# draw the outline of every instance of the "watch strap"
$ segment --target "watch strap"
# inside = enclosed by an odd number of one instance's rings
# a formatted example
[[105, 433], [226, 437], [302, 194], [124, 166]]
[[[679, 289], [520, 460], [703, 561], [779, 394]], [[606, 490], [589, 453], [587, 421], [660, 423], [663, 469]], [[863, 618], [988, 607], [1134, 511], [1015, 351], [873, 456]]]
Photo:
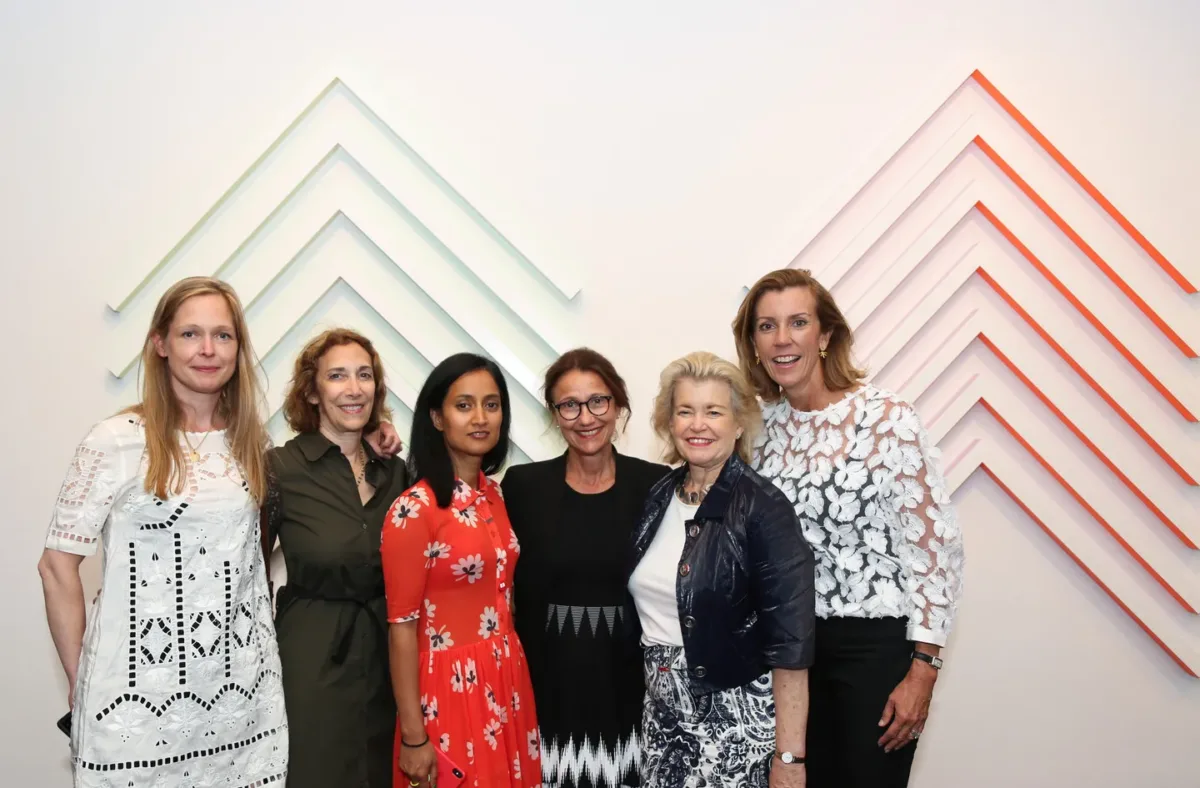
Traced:
[[941, 658], [916, 650], [912, 651], [912, 658], [926, 662], [939, 671], [943, 666], [943, 662]]

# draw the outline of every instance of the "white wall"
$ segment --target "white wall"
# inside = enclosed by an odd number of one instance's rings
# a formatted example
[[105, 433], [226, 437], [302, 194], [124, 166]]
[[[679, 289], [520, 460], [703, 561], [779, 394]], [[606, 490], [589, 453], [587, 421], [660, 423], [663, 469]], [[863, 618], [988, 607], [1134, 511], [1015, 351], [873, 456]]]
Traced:
[[[728, 327], [745, 283], [798, 255], [854, 307], [863, 351], [883, 382], [915, 398], [948, 457], [968, 547], [967, 593], [916, 767], [914, 786], [1196, 785], [1200, 686], [1037, 525], [1039, 519], [1192, 671], [1200, 666], [1198, 624], [1015, 439], [1022, 438], [1188, 603], [1200, 607], [1200, 559], [1135, 496], [1135, 487], [1191, 540], [1200, 540], [1200, 497], [971, 270], [988, 270], [1184, 471], [1200, 478], [1200, 432], [970, 207], [982, 200], [1184, 406], [1200, 414], [1200, 369], [1076, 249], [969, 141], [982, 135], [1187, 344], [1200, 349], [1200, 302], [1165, 276], [967, 76], [979, 68], [1194, 285], [1200, 278], [1196, 208], [1200, 6], [1173, 2], [680, 3], [458, 3], [452, 11], [424, 3], [44, 3], [0, 5], [1, 258], [7, 278], [0, 319], [7, 342], [3, 473], [12, 536], [0, 560], [7, 637], [0, 653], [0, 729], [6, 785], [66, 784], [66, 741], [52, 726], [65, 707], [64, 686], [45, 627], [35, 566], [52, 502], [75, 443], [92, 423], [136, 396], [125, 367], [164, 281], [217, 268], [337, 141], [354, 159], [335, 158], [224, 269], [243, 294], [262, 292], [250, 311], [276, 404], [293, 350], [319, 322], [354, 321], [384, 340], [400, 411], [430, 362], [453, 348], [486, 344], [534, 377], [558, 347], [584, 341], [611, 355], [631, 384], [637, 409], [625, 444], [635, 453], [653, 450], [645, 419], [659, 368], [676, 355], [702, 347], [733, 355]], [[354, 94], [335, 88], [118, 314], [117, 307], [335, 77]], [[519, 261], [403, 152], [389, 126], [543, 273]], [[975, 336], [982, 331], [1131, 483], [1126, 486]], [[365, 170], [458, 255], [466, 269], [447, 264], [362, 175]], [[339, 209], [371, 240], [338, 223], [277, 279], [274, 274]], [[547, 452], [530, 397], [520, 401], [526, 455]], [[483, 279], [505, 295], [510, 311], [474, 308]], [[355, 288], [324, 293], [336, 273]]]

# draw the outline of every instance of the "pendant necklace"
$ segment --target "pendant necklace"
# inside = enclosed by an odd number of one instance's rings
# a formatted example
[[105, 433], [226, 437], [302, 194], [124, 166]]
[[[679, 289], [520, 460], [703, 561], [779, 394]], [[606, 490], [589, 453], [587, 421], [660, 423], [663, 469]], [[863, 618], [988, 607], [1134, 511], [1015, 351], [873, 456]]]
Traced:
[[212, 429], [203, 433], [203, 437], [195, 447], [192, 446], [188, 437], [188, 432], [185, 430], [182, 432], [186, 443], [190, 451], [190, 458], [192, 462], [198, 462], [200, 458], [199, 450], [208, 436], [212, 431]]

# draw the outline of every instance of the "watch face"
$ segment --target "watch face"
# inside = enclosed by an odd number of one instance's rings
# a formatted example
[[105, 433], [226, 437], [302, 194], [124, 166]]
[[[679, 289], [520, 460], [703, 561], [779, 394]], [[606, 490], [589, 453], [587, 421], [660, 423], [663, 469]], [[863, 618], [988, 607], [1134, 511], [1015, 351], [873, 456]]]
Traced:
[[780, 757], [781, 761], [786, 764], [791, 764], [794, 760], [794, 756], [789, 752], [783, 752]]

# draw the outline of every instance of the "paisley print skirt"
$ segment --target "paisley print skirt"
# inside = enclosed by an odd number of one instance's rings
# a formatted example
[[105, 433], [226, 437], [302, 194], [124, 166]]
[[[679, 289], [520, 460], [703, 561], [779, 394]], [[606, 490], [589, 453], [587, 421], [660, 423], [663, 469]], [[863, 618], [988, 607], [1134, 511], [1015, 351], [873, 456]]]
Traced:
[[775, 748], [775, 722], [771, 675], [767, 673], [745, 686], [704, 695], [691, 691], [683, 648], [652, 646], [645, 650], [644, 665], [646, 688], [643, 717], [643, 788], [766, 788]]

